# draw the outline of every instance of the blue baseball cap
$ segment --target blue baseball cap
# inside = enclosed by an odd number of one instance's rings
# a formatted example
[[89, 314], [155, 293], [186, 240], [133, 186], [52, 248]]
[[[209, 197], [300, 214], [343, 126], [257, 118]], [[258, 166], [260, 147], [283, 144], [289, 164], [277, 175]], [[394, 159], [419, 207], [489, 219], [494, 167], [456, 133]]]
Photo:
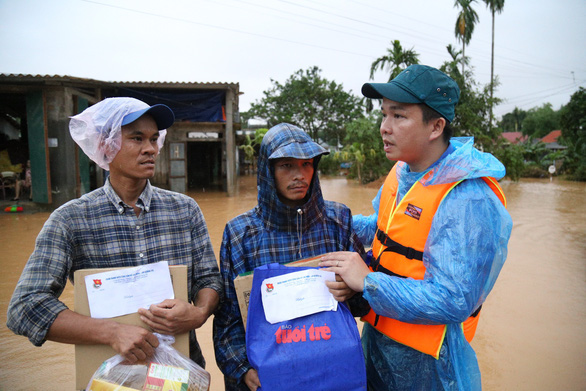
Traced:
[[[147, 113], [152, 116], [156, 123], [159, 131], [160, 130], [166, 129], [173, 125], [175, 118], [173, 111], [167, 106], [163, 104], [156, 104], [152, 106], [148, 106], [137, 111], [132, 112], [124, 116], [122, 122], [121, 126], [127, 125], [135, 121], [142, 116]], [[144, 105], [147, 105], [142, 102], [138, 101]]]
[[460, 90], [456, 82], [444, 73], [435, 68], [429, 66], [416, 64], [408, 67], [404, 70], [396, 77], [388, 83], [365, 83], [361, 90], [363, 95], [368, 98], [377, 99], [386, 98], [397, 102], [404, 103], [424, 104], [436, 111], [449, 122], [453, 121], [455, 114], [455, 106], [459, 100]]

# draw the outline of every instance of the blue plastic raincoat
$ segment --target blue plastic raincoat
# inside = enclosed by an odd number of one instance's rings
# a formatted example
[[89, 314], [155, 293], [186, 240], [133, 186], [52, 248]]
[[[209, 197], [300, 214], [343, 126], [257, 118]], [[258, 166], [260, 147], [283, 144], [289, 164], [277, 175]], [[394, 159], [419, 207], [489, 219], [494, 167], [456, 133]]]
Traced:
[[[364, 297], [376, 313], [410, 323], [429, 324], [447, 324], [447, 333], [438, 359], [391, 340], [368, 324], [364, 325], [362, 340], [366, 361], [369, 390], [481, 390], [480, 372], [474, 350], [465, 339], [460, 324], [482, 304], [493, 287], [507, 255], [507, 244], [512, 230], [512, 219], [500, 201], [480, 177], [489, 176], [500, 179], [505, 175], [505, 167], [495, 158], [474, 148], [472, 138], [453, 138], [447, 151], [432, 167], [437, 167], [437, 174], [425, 181], [424, 185], [448, 183], [466, 179], [449, 193], [435, 215], [424, 251], [423, 260], [426, 270], [423, 280], [398, 278], [378, 272], [371, 273], [365, 278]], [[353, 222], [356, 231], [364, 243], [371, 243], [376, 229], [377, 213], [370, 216], [356, 215]], [[397, 168], [398, 193], [401, 198], [424, 173], [411, 172], [405, 163]], [[373, 203], [376, 213], [380, 200], [380, 191]]]
[[[226, 390], [249, 390], [240, 379], [251, 368], [246, 355], [245, 333], [237, 301], [233, 280], [240, 274], [251, 271], [260, 266], [275, 262], [283, 264], [333, 251], [357, 251], [364, 254], [363, 246], [352, 230], [352, 219], [350, 209], [342, 204], [324, 200], [322, 194], [317, 173], [321, 154], [328, 152], [313, 141], [304, 131], [293, 125], [279, 123], [265, 134], [259, 153], [257, 181], [258, 191], [258, 205], [251, 210], [229, 221], [224, 231], [220, 254], [220, 269], [225, 289], [225, 298], [214, 318], [214, 342], [217, 364], [224, 374]], [[270, 160], [281, 157], [314, 158], [315, 171], [305, 203], [297, 208], [290, 208], [279, 200]]]

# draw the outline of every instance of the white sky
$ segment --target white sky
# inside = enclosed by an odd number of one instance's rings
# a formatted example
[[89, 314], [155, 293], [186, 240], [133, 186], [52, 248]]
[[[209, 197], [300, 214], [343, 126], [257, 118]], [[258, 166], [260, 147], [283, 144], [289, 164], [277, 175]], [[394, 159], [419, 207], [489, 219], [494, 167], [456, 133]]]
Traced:
[[[360, 96], [361, 85], [368, 80], [371, 63], [391, 46], [391, 40], [399, 39], [406, 50], [412, 48], [420, 54], [421, 63], [437, 67], [450, 58], [445, 48], [449, 44], [462, 48], [453, 33], [457, 12], [453, 0], [390, 0], [382, 1], [352, 0], [50, 0], [0, 0], [0, 74], [65, 75], [109, 81], [218, 82], [240, 83], [240, 110], [245, 111], [272, 86], [271, 78], [282, 83], [295, 71], [317, 65], [322, 69], [322, 76], [343, 85], [345, 90]], [[506, 101], [494, 110], [498, 117], [518, 107], [525, 110], [550, 102], [556, 110], [569, 101], [571, 94], [586, 83], [586, 0], [506, 0], [503, 12], [496, 17], [495, 72], [502, 82], [495, 95]], [[491, 16], [482, 0], [474, 4], [479, 17], [470, 45], [466, 47], [466, 55], [470, 56], [476, 80], [483, 85], [490, 81]], [[388, 74], [379, 72], [374, 82], [386, 82]]]

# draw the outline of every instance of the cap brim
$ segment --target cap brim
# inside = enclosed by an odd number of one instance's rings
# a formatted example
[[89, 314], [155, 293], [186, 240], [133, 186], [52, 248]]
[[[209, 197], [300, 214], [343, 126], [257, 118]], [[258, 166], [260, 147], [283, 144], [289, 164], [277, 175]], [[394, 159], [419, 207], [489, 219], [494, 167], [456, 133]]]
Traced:
[[300, 142], [293, 142], [286, 145], [280, 147], [272, 153], [269, 157], [269, 159], [287, 158], [304, 159], [311, 159], [321, 155], [329, 154], [329, 151], [322, 147], [318, 144], [314, 142], [298, 143]]
[[135, 121], [142, 116], [147, 113], [152, 116], [156, 123], [159, 130], [167, 129], [174, 124], [175, 118], [173, 111], [167, 106], [163, 104], [157, 104], [150, 107], [131, 113], [127, 115], [123, 118], [122, 126], [127, 125]]
[[373, 99], [379, 99], [386, 98], [395, 102], [408, 103], [423, 103], [423, 101], [394, 82], [390, 82], [388, 83], [365, 83], [362, 87], [361, 92], [365, 97]]

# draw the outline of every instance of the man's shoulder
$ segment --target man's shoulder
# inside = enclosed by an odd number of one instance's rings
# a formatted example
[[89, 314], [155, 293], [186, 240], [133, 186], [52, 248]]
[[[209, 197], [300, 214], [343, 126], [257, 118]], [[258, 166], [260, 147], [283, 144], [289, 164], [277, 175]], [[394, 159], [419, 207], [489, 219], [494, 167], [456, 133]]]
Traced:
[[348, 225], [351, 219], [351, 212], [349, 208], [344, 204], [338, 202], [332, 201], [324, 201], [324, 214], [326, 219], [335, 224], [339, 226], [344, 227]]
[[256, 207], [249, 210], [231, 219], [227, 222], [226, 227], [227, 228], [234, 231], [238, 231], [244, 229], [243, 227], [247, 227], [254, 226], [261, 224], [261, 220], [256, 212], [257, 208]]
[[56, 209], [53, 213], [68, 214], [90, 207], [94, 207], [98, 204], [108, 202], [108, 199], [102, 186], [101, 187], [90, 192], [85, 194], [78, 198], [70, 200]]
[[152, 199], [159, 201], [163, 203], [163, 205], [176, 204], [196, 207], [197, 203], [194, 199], [184, 194], [164, 189], [158, 187], [152, 186]]
[[345, 215], [349, 213], [350, 213], [350, 208], [344, 204], [338, 202], [332, 201], [324, 200], [326, 214], [334, 216]]

